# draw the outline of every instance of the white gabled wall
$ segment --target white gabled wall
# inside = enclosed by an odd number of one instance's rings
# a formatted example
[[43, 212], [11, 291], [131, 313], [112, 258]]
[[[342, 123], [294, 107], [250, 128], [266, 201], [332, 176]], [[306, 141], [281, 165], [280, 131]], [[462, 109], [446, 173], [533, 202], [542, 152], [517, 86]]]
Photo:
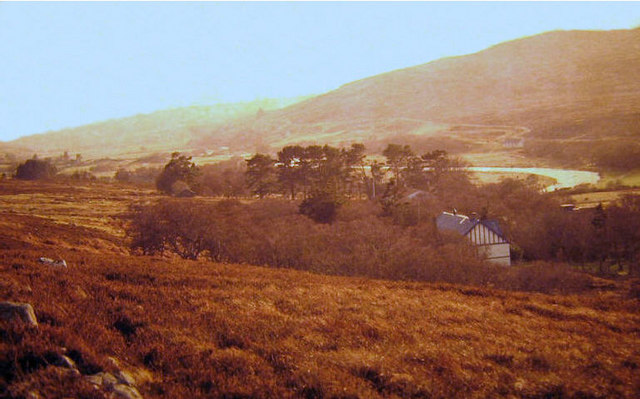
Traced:
[[489, 229], [485, 226], [479, 223], [471, 230], [467, 233], [467, 237], [476, 245], [497, 244], [507, 242], [504, 239]]
[[478, 246], [479, 254], [489, 261], [496, 264], [504, 266], [510, 266], [510, 250], [509, 243], [502, 243], [500, 244], [496, 244], [482, 245]]
[[510, 249], [509, 244], [506, 240], [495, 233], [482, 224], [478, 224], [466, 235], [472, 243], [476, 244], [480, 255], [484, 257], [491, 262], [505, 266], [510, 266]]

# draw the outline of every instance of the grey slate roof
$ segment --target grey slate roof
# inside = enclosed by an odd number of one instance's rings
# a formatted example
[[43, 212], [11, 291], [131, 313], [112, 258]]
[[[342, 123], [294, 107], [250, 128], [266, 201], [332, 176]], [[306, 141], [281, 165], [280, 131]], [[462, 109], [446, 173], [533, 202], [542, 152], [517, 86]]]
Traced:
[[436, 218], [436, 225], [439, 230], [455, 231], [464, 236], [478, 224], [482, 224], [502, 238], [506, 240], [497, 220], [483, 220], [475, 218], [472, 219], [465, 215], [448, 213], [449, 212], [444, 212]]

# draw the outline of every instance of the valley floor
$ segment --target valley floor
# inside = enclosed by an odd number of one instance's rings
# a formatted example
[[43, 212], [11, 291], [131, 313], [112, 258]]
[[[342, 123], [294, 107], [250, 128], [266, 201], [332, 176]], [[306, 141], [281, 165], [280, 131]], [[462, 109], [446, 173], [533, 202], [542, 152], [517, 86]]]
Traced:
[[[623, 280], [582, 295], [567, 296], [509, 292], [461, 286], [326, 276], [289, 270], [154, 257], [131, 256], [126, 250], [122, 232], [123, 214], [131, 202], [153, 199], [152, 192], [110, 185], [69, 186], [0, 180], [0, 298], [32, 304], [40, 326], [27, 329], [2, 320], [0, 324], [0, 396], [56, 398], [70, 397], [109, 398], [108, 386], [94, 387], [87, 376], [103, 371], [116, 373], [115, 366], [128, 372], [141, 396], [150, 398], [247, 397], [364, 398], [387, 397], [581, 397], [640, 397], [640, 306], [638, 288]], [[49, 360], [52, 354], [66, 354], [75, 361], [79, 373], [69, 373]], [[37, 261], [40, 256], [66, 260], [69, 268], [59, 269]]]

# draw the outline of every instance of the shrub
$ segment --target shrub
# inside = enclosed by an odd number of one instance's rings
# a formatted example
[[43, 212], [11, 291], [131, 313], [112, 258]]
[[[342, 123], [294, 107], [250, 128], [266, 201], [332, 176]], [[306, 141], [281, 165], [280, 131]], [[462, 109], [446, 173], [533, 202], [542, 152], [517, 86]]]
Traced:
[[121, 168], [119, 168], [116, 172], [114, 176], [114, 179], [119, 182], [124, 182], [124, 183], [132, 181], [131, 180], [132, 176], [131, 172], [125, 169]]
[[56, 175], [57, 171], [55, 166], [51, 165], [49, 161], [34, 159], [30, 159], [25, 162], [17, 167], [16, 172], [16, 178], [26, 180], [33, 180], [48, 179], [52, 178]]
[[302, 202], [299, 207], [299, 212], [304, 215], [319, 223], [332, 223], [335, 219], [337, 210], [341, 206], [341, 202], [329, 193], [324, 192], [314, 193], [314, 194]]
[[[362, 203], [360, 213], [343, 214], [331, 224], [318, 223], [296, 212], [294, 204], [283, 200], [260, 201], [246, 205], [232, 200], [209, 203], [194, 199], [162, 200], [158, 204], [136, 207], [132, 212], [128, 232], [132, 249], [147, 254], [171, 252], [187, 259], [195, 259], [203, 255], [218, 262], [243, 263], [292, 268], [330, 274], [366, 276], [391, 279], [483, 283], [492, 270], [476, 257], [474, 248], [460, 237], [439, 234], [432, 223], [425, 222], [409, 228], [393, 224], [390, 219], [378, 217], [368, 203]], [[355, 212], [352, 204], [350, 212]]]
[[128, 233], [132, 240], [131, 245], [132, 249], [139, 249], [145, 254], [161, 253], [168, 249], [186, 259], [197, 259], [202, 252], [211, 249], [213, 237], [212, 231], [215, 222], [208, 216], [212, 214], [199, 203], [188, 203], [184, 200], [165, 200], [151, 206], [136, 206], [132, 208], [131, 213], [132, 222], [129, 226]]

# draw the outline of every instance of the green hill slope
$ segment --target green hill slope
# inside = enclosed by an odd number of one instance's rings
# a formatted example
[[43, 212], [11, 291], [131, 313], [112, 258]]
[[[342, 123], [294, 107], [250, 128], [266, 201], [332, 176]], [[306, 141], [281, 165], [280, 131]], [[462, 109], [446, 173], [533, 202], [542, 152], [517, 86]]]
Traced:
[[[195, 106], [171, 109], [119, 119], [115, 119], [83, 126], [28, 136], [9, 142], [13, 145], [30, 148], [34, 152], [45, 155], [58, 155], [66, 150], [72, 153], [82, 153], [85, 158], [94, 158], [98, 157], [148, 154], [153, 152], [191, 149], [191, 141], [196, 137], [208, 133], [226, 121], [245, 116], [254, 117], [261, 112], [279, 108], [300, 100], [301, 98], [293, 99], [264, 99], [251, 102], [222, 104], [207, 106]], [[217, 131], [217, 136], [222, 133]]]
[[250, 144], [252, 136], [276, 145], [300, 142], [329, 142], [334, 144], [362, 141], [390, 140], [403, 134], [433, 139], [437, 137], [458, 140], [465, 152], [478, 145], [494, 151], [498, 149], [494, 144], [511, 137], [525, 136], [532, 139], [571, 138], [589, 134], [593, 138], [635, 135], [640, 133], [640, 29], [611, 31], [564, 31], [552, 32], [504, 43], [474, 54], [438, 60], [430, 63], [387, 73], [347, 84], [334, 91], [270, 113], [260, 120], [248, 120], [225, 127], [225, 131]]

